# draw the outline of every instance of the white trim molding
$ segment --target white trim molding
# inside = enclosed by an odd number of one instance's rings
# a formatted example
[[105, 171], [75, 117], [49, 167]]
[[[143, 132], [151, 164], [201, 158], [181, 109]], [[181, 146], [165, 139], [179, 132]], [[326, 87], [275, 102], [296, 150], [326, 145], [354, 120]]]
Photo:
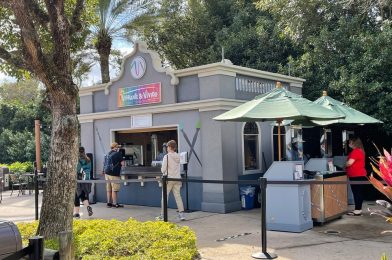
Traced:
[[183, 69], [174, 71], [174, 73], [177, 77], [181, 77], [193, 75], [197, 74], [199, 78], [213, 75], [228, 75], [230, 76], [243, 75], [278, 81], [288, 82], [291, 86], [302, 87], [302, 85], [306, 80], [301, 78], [288, 76], [286, 75], [259, 70], [239, 66], [231, 64], [227, 62], [217, 62], [219, 63], [214, 63], [200, 66]]
[[85, 87], [79, 88], [79, 96], [82, 96], [93, 95], [93, 92], [100, 91], [101, 91], [105, 90], [106, 84], [100, 84], [95, 86]]
[[193, 110], [197, 110], [201, 112], [208, 111], [222, 110], [224, 111], [232, 109], [246, 102], [242, 100], [226, 99], [208, 99], [210, 100], [205, 100], [186, 102], [165, 105], [151, 106], [135, 107], [131, 108], [112, 111], [94, 113], [82, 114], [78, 115], [80, 123], [91, 122], [91, 120], [98, 120], [112, 118], [126, 117], [135, 115], [156, 114], [174, 112], [186, 111]]

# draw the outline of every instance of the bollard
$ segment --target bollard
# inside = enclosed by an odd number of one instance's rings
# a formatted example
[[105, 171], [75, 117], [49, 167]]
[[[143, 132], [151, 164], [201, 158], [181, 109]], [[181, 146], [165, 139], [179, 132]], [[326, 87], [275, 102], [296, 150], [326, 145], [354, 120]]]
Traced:
[[252, 254], [252, 257], [258, 259], [272, 259], [277, 258], [277, 255], [272, 253], [268, 253], [267, 250], [267, 244], [266, 223], [266, 197], [267, 179], [265, 178], [260, 178], [261, 200], [261, 233], [262, 251], [257, 253]]
[[163, 216], [164, 222], [168, 222], [168, 211], [167, 191], [167, 175], [163, 175], [162, 178], [162, 191], [163, 209]]
[[31, 248], [31, 252], [29, 255], [29, 260], [43, 260], [44, 258], [44, 238], [41, 236], [34, 236], [36, 237], [29, 238], [29, 247]]

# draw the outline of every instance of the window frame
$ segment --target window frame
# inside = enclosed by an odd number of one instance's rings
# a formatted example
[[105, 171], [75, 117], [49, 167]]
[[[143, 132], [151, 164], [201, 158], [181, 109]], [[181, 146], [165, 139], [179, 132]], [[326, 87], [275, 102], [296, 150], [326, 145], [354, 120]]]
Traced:
[[[261, 128], [258, 122], [244, 122], [242, 126], [241, 136], [242, 150], [242, 166], [241, 164], [243, 174], [250, 174], [257, 173], [261, 172], [262, 167], [261, 166], [261, 157], [262, 153], [261, 144]], [[258, 154], [256, 159], [257, 163], [257, 169], [247, 170], [245, 168], [245, 149], [244, 151], [245, 145], [244, 139], [245, 135], [244, 131], [247, 123], [254, 123], [257, 127], [258, 134], [245, 134], [248, 135], [257, 136], [257, 149]]]

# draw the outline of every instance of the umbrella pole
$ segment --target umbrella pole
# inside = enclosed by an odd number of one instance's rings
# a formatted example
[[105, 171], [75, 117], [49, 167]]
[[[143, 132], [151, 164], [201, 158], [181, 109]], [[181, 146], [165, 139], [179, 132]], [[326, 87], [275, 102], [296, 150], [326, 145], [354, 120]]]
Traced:
[[280, 129], [281, 125], [281, 120], [278, 120], [278, 158], [280, 162], [281, 160], [281, 127]]

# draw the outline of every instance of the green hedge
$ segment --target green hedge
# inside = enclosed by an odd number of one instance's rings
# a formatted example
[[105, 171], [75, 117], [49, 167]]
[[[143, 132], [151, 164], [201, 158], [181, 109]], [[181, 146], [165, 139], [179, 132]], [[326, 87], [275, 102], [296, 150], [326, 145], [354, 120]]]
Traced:
[[8, 168], [10, 172], [17, 173], [21, 173], [32, 172], [34, 171], [33, 164], [32, 162], [15, 162], [9, 165], [5, 164], [0, 164], [0, 167], [6, 167]]
[[[195, 233], [187, 227], [181, 227], [174, 224], [160, 221], [150, 222], [139, 222], [130, 218], [128, 221], [108, 220], [75, 220], [73, 230], [74, 234], [75, 252], [77, 259], [160, 259], [180, 260], [194, 259], [198, 256]], [[17, 224], [22, 236], [24, 243], [27, 243], [29, 237], [34, 236], [39, 222], [33, 222], [31, 223], [21, 223]], [[56, 250], [58, 249], [58, 242], [53, 240], [45, 240], [45, 247]]]

